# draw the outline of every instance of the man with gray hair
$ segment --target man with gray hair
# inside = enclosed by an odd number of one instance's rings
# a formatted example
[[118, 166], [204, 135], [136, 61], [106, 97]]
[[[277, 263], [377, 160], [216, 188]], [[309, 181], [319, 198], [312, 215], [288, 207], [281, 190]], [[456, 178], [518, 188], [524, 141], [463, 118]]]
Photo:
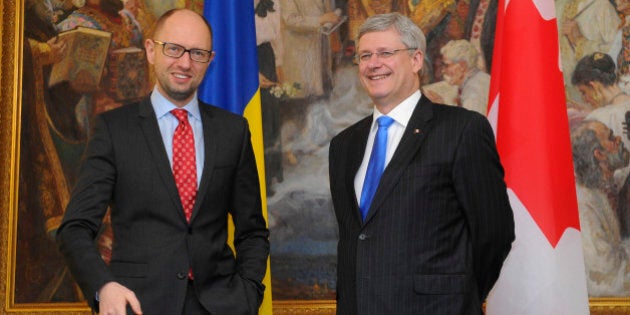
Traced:
[[[440, 51], [442, 55], [443, 64], [442, 69], [444, 80], [458, 88], [458, 96], [456, 100], [457, 105], [480, 113], [485, 116], [487, 112], [488, 95], [490, 83], [490, 75], [480, 70], [477, 65], [478, 63], [479, 53], [472, 43], [464, 39], [459, 40], [452, 40], [442, 47]], [[431, 98], [435, 101], [439, 102], [442, 100], [435, 98]]]
[[372, 16], [360, 27], [357, 42], [358, 77], [374, 104], [374, 113], [346, 129], [332, 139], [329, 154], [330, 189], [339, 228], [337, 291], [337, 314], [349, 315], [360, 314], [482, 314], [482, 304], [496, 280], [514, 237], [514, 223], [492, 130], [486, 118], [478, 113], [455, 107], [434, 103], [421, 94], [418, 72], [422, 69], [426, 46], [424, 33], [410, 20], [397, 12]]
[[588, 292], [592, 296], [625, 296], [630, 294], [630, 241], [621, 238], [619, 220], [613, 205], [617, 202], [614, 185], [613, 174], [616, 170], [629, 165], [630, 154], [619, 137], [615, 135], [605, 124], [594, 120], [585, 120], [574, 129], [571, 137], [574, 165], [576, 177], [576, 186], [582, 235]]

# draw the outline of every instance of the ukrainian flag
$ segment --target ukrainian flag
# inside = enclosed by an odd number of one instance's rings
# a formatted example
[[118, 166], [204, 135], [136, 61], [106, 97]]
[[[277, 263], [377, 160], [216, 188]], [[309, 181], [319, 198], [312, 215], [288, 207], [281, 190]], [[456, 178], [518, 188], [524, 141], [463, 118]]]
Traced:
[[[210, 23], [213, 30], [213, 48], [216, 53], [213, 61], [199, 90], [199, 96], [202, 101], [221, 107], [235, 113], [244, 115], [248, 120], [252, 135], [252, 141], [260, 178], [263, 212], [267, 220], [266, 190], [264, 176], [264, 154], [260, 94], [258, 76], [258, 65], [253, 0], [205, 0], [203, 14]], [[272, 314], [271, 285], [268, 260], [267, 273], [263, 281], [266, 287], [264, 300], [260, 309], [260, 315]], [[231, 223], [229, 236], [233, 237], [233, 227]]]

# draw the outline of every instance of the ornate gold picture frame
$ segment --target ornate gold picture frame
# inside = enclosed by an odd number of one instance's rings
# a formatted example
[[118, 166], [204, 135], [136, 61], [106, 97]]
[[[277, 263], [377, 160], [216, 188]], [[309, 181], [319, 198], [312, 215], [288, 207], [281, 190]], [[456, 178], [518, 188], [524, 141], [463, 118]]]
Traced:
[[[22, 106], [21, 86], [22, 82], [23, 20], [24, 1], [3, 0], [0, 4], [2, 15], [0, 26], [0, 33], [2, 37], [2, 44], [0, 48], [0, 206], [0, 280], [0, 313], [5, 314], [91, 314], [85, 303], [15, 303], [15, 273], [16, 267], [15, 256], [17, 223], [19, 219], [17, 211], [20, 151], [20, 121]], [[335, 302], [331, 300], [280, 300], [273, 303], [274, 314], [335, 314]], [[620, 297], [618, 298], [590, 298], [591, 314], [630, 314], [630, 297]]]
[[[0, 314], [92, 314], [85, 303], [20, 303], [15, 301], [16, 276], [16, 252], [18, 213], [18, 199], [20, 148], [20, 141], [22, 101], [22, 76], [24, 29], [23, 15], [24, 9], [24, 1], [15, 1], [3, 0], [0, 9], [3, 13], [0, 25], [0, 33], [2, 37], [2, 45], [0, 49], [0, 103], [0, 157], [2, 161], [0, 165], [0, 203], [2, 207], [0, 214], [0, 286]], [[311, 301], [307, 300], [293, 300], [289, 301], [273, 301], [274, 314], [335, 314], [335, 302], [324, 300]]]

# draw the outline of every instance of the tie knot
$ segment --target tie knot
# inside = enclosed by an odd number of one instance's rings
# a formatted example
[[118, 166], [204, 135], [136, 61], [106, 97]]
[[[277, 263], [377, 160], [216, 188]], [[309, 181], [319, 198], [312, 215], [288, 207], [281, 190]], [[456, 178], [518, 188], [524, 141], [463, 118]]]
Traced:
[[174, 109], [170, 111], [178, 120], [180, 123], [183, 122], [187, 122], [188, 120], [188, 114], [187, 110], [183, 109]]
[[394, 121], [395, 120], [388, 116], [382, 116], [378, 118], [377, 121], [379, 128], [384, 128], [386, 129], [391, 126], [391, 125]]

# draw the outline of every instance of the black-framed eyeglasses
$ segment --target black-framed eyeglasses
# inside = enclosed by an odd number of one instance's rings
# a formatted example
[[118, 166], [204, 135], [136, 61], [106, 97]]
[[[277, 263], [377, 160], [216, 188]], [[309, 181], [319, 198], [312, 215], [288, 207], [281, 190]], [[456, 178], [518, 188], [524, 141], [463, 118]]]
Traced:
[[403, 49], [398, 49], [376, 52], [364, 52], [354, 56], [354, 61], [357, 65], [358, 64], [362, 62], [366, 62], [370, 60], [374, 55], [379, 59], [387, 59], [391, 57], [400, 51], [404, 51], [417, 50], [417, 48], [401, 48]]
[[173, 43], [157, 41], [158, 40], [152, 40], [153, 42], [162, 46], [162, 53], [166, 56], [174, 58], [178, 58], [183, 57], [184, 53], [188, 52], [190, 57], [193, 61], [205, 63], [209, 62], [213, 54], [213, 51], [206, 50], [200, 49], [187, 49], [180, 45]]

